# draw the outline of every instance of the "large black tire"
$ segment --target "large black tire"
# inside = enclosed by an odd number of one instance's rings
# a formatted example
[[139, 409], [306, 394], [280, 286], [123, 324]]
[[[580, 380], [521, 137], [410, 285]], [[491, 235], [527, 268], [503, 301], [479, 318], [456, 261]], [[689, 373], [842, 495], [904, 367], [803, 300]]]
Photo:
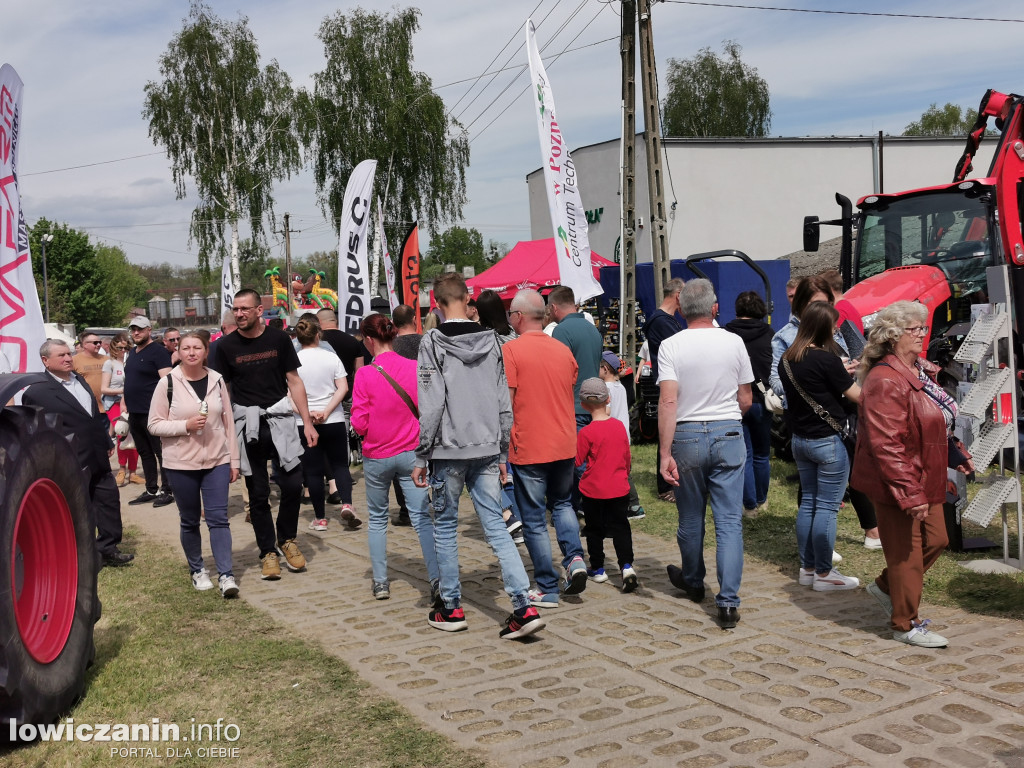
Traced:
[[51, 722], [67, 712], [83, 692], [86, 670], [94, 657], [94, 624], [100, 613], [97, 586], [98, 561], [86, 480], [72, 444], [60, 431], [59, 418], [32, 407], [0, 407], [0, 739], [8, 740], [11, 722], [38, 724]]

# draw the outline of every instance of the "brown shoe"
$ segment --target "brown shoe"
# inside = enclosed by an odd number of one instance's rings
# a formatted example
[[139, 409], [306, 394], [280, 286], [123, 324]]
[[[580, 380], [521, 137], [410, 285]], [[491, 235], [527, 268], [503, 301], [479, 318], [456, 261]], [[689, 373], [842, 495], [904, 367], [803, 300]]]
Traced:
[[127, 485], [126, 474], [126, 467], [120, 467], [115, 477], [115, 482], [118, 487], [123, 487]]
[[292, 572], [297, 572], [303, 570], [306, 566], [306, 561], [293, 538], [280, 544], [277, 549], [278, 556], [284, 559], [285, 564]]
[[265, 580], [278, 580], [281, 576], [281, 571], [277, 554], [273, 552], [265, 554], [261, 559], [262, 571], [261, 578]]
[[139, 484], [145, 485], [145, 479], [134, 473], [131, 473], [128, 479], [130, 483]]

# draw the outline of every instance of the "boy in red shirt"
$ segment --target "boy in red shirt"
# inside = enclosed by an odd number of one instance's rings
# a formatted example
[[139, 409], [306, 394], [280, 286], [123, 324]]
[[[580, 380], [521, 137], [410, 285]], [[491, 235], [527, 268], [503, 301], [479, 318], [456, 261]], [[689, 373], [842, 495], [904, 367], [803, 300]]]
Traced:
[[608, 387], [604, 381], [597, 377], [587, 379], [580, 385], [579, 396], [581, 404], [591, 415], [593, 421], [578, 432], [575, 464], [579, 466], [586, 463], [587, 467], [580, 481], [580, 489], [586, 524], [583, 532], [591, 564], [588, 574], [595, 582], [608, 581], [604, 568], [603, 539], [612, 538], [617, 560], [622, 574], [624, 592], [633, 592], [638, 586], [637, 576], [632, 566], [633, 555], [631, 531], [627, 515], [631, 458], [628, 435], [622, 423], [610, 416]]

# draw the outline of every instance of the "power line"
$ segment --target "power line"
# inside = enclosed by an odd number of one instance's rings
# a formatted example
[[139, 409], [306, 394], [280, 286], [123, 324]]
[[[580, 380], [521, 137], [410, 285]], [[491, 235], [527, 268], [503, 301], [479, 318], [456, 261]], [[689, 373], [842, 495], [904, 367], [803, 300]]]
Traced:
[[885, 12], [847, 11], [841, 10], [809, 9], [735, 4], [728, 3], [704, 2], [698, 0], [660, 0], [666, 3], [722, 8], [758, 10], [835, 15], [898, 18], [919, 19], [992, 22], [1024, 23], [1024, 19], [991, 18], [985, 17], [948, 16], [920, 14], [909, 14]]
[[[469, 141], [471, 143], [481, 136], [483, 132], [497, 121], [514, 104], [529, 90], [530, 86], [528, 83], [513, 100], [506, 106]], [[564, 49], [560, 53], [553, 57], [551, 64], [552, 67], [564, 53], [568, 52], [568, 48], [597, 18], [605, 8], [611, 5], [602, 3], [602, 7], [598, 11], [584, 27], [569, 42]], [[594, 45], [612, 40], [618, 40], [620, 37], [615, 37], [589, 44]]]
[[35, 176], [65, 171], [85, 168], [114, 163], [151, 156], [165, 154], [161, 151], [114, 159], [67, 167], [29, 173], [18, 174], [23, 177]]

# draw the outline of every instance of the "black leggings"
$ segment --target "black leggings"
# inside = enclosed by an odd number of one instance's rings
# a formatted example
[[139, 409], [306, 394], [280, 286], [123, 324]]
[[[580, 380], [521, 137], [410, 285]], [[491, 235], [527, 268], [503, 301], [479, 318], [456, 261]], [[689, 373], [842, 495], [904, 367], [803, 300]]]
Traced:
[[314, 425], [319, 437], [316, 446], [311, 447], [307, 444], [302, 426], [297, 427], [304, 451], [301, 460], [305, 482], [316, 517], [321, 520], [326, 517], [324, 489], [325, 461], [329, 465], [331, 476], [335, 481], [343, 504], [352, 504], [352, 480], [348, 463], [348, 428], [345, 422]]

